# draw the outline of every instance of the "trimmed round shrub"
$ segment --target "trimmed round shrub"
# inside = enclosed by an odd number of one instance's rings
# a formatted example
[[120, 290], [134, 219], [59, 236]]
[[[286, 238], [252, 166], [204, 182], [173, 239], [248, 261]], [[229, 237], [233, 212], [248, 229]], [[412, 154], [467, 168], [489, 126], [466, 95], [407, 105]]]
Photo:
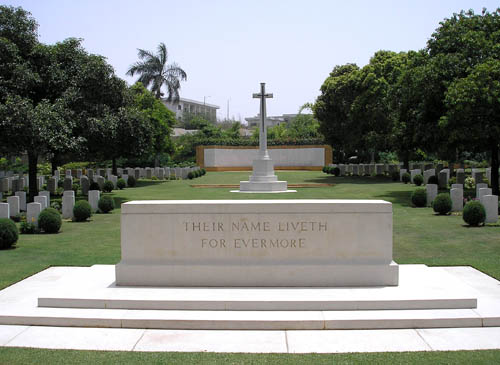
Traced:
[[128, 176], [127, 183], [128, 186], [131, 187], [135, 187], [136, 185], [136, 180], [134, 176]]
[[412, 192], [411, 199], [412, 203], [417, 207], [425, 207], [426, 205], [427, 196], [425, 188], [417, 188]]
[[432, 204], [434, 212], [435, 212], [441, 215], [445, 215], [449, 213], [451, 210], [452, 206], [452, 202], [450, 196], [446, 193], [441, 193], [437, 195]]
[[114, 203], [113, 199], [109, 196], [103, 196], [99, 199], [98, 204], [98, 206], [99, 210], [103, 213], [107, 213], [113, 210], [114, 208]]
[[92, 182], [89, 187], [89, 191], [92, 190], [99, 190], [100, 192], [100, 187], [98, 183], [96, 182]]
[[339, 176], [340, 174], [340, 168], [336, 167], [333, 168], [333, 173], [335, 176]]
[[322, 171], [324, 173], [326, 173], [327, 166], [323, 166]]
[[406, 184], [411, 181], [411, 175], [408, 173], [404, 173], [402, 176], [402, 182], [404, 182]]
[[463, 219], [468, 225], [473, 226], [478, 226], [484, 223], [486, 216], [486, 212], [484, 206], [478, 201], [470, 201], [464, 206], [463, 213]]
[[438, 185], [438, 178], [434, 175], [433, 175], [429, 177], [427, 184], [433, 184]]
[[158, 180], [158, 177], [153, 175], [151, 178], [151, 180], [156, 181]]
[[400, 175], [399, 171], [394, 171], [391, 173], [391, 177], [392, 181], [398, 181], [400, 179]]
[[108, 193], [112, 191], [113, 191], [114, 187], [114, 185], [111, 181], [107, 180], [107, 182], [106, 180], [103, 186], [103, 192], [108, 192]]
[[78, 222], [86, 221], [87, 219], [91, 217], [91, 207], [89, 203], [84, 200], [80, 200], [75, 203], [73, 210], [74, 220]]
[[117, 180], [117, 187], [121, 190], [125, 188], [126, 187], [126, 183], [124, 179], [122, 178], [121, 178]]
[[190, 179], [193, 179], [195, 177], [193, 173], [194, 172], [189, 172], [187, 176], [189, 180]]
[[202, 171], [202, 175], [205, 175], [206, 174], [206, 170], [203, 168], [200, 170]]
[[415, 175], [413, 179], [413, 183], [417, 186], [421, 186], [423, 182], [423, 176], [420, 174], [416, 174], [418, 175]]
[[15, 245], [17, 241], [19, 236], [19, 232], [17, 227], [15, 223], [8, 218], [0, 218], [0, 249], [6, 249], [10, 248]]
[[45, 209], [40, 213], [38, 222], [40, 229], [47, 233], [55, 233], [59, 232], [62, 222], [61, 216], [59, 212], [55, 209], [50, 207]]

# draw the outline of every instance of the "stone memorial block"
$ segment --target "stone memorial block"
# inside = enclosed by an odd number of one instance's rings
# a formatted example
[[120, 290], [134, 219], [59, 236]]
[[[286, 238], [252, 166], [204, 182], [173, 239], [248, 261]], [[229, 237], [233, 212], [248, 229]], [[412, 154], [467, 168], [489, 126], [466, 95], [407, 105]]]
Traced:
[[88, 201], [90, 205], [93, 212], [96, 212], [98, 209], [98, 202], [100, 198], [100, 191], [98, 190], [90, 190], [88, 194]]
[[481, 203], [482, 203], [484, 207], [486, 212], [486, 216], [485, 223], [496, 223], [498, 220], [498, 196], [496, 195], [484, 195], [481, 199]]
[[155, 167], [153, 171], [153, 176], [154, 176], [158, 177], [159, 169], [159, 167]]
[[48, 197], [44, 196], [39, 195], [34, 197], [34, 202], [42, 204], [41, 205], [41, 209], [42, 211], [48, 207], [47, 198]]
[[19, 209], [22, 211], [26, 211], [27, 209], [27, 205], [26, 192], [24, 191], [17, 191], [14, 195], [19, 197]]
[[435, 199], [438, 193], [438, 185], [436, 184], [427, 184], [426, 186], [426, 190], [427, 206], [431, 206], [432, 201]]
[[97, 169], [97, 175], [104, 177], [106, 173], [106, 170], [102, 168], [98, 168], [100, 169]]
[[398, 265], [392, 261], [392, 205], [388, 202], [377, 200], [287, 200], [135, 201], [122, 204], [121, 217], [121, 261], [116, 267], [116, 285], [141, 286], [288, 287], [381, 286], [398, 285]]
[[117, 187], [117, 178], [118, 180], [117, 176], [113, 175], [110, 175], [109, 178], [109, 182], [110, 180], [113, 184], [115, 190]]
[[101, 191], [102, 191], [103, 187], [104, 187], [105, 179], [103, 176], [97, 176], [97, 181], [96, 181], [99, 186]]
[[48, 191], [40, 191], [39, 194], [41, 196], [45, 196], [47, 199], [47, 207], [50, 207], [50, 192]]
[[130, 176], [134, 176], [135, 178], [135, 169], [133, 168], [129, 168], [131, 167], [127, 168], [127, 174]]
[[170, 179], [170, 168], [168, 167], [163, 168], [165, 169], [165, 179]]
[[459, 168], [456, 173], [456, 182], [459, 184], [465, 184], [465, 173], [462, 168], [462, 170], [461, 172]]
[[93, 169], [87, 169], [87, 175], [90, 181], [94, 181], [94, 173]]
[[421, 174], [421, 170], [419, 169], [414, 169], [410, 171], [411, 181], [411, 183], [415, 183], [413, 181], [413, 179], [416, 175]]
[[130, 175], [126, 174], [123, 174], [122, 176], [122, 180], [123, 178], [124, 180], [128, 185], [128, 176]]
[[7, 203], [0, 202], [0, 218], [10, 218], [10, 213], [9, 209], [10, 205], [11, 204]]
[[4, 178], [0, 180], [0, 191], [6, 193], [9, 191], [9, 180], [8, 178]]
[[52, 194], [56, 194], [57, 188], [57, 182], [55, 177], [51, 177], [53, 178], [49, 178], [47, 182], [47, 188], [50, 192]]
[[485, 183], [476, 183], [476, 198], [480, 199], [479, 198], [479, 193], [481, 188], [488, 188], [488, 185]]
[[430, 170], [425, 170], [423, 176], [424, 180], [424, 184], [427, 184], [429, 179], [431, 176], [435, 176], [435, 170], [433, 169], [428, 169]]
[[11, 188], [12, 192], [16, 192], [20, 190], [19, 187], [20, 183], [18, 182], [20, 182], [19, 178], [14, 178], [13, 180], [12, 178], [11, 184]]
[[436, 165], [436, 176], [439, 176], [439, 173], [442, 169], [443, 171], [444, 165], [442, 163], [440, 163]]
[[63, 195], [62, 204], [62, 217], [65, 219], [69, 219], [73, 218], [73, 210], [75, 203], [75, 195], [73, 190], [67, 190], [69, 191], [64, 191]]
[[9, 204], [9, 208], [10, 216], [13, 217], [19, 214], [20, 214], [20, 200], [19, 196], [9, 196], [11, 197], [7, 197], [7, 203]]
[[181, 175], [182, 179], [187, 179], [187, 176], [190, 171], [189, 172], [189, 168], [182, 168]]
[[60, 179], [60, 171], [59, 170], [55, 170], [54, 172], [54, 176], [58, 179]]
[[369, 166], [368, 164], [369, 168], [368, 172], [370, 176], [371, 175], [375, 174], [375, 164], [369, 164]]
[[481, 201], [481, 198], [486, 195], [492, 195], [492, 190], [493, 189], [485, 187], [487, 188], [480, 188], [479, 191], [479, 195], [477, 196], [480, 201]]
[[354, 176], [358, 176], [359, 174], [359, 165], [356, 164], [351, 166], [352, 168], [352, 173]]
[[120, 176], [121, 177], [123, 173], [123, 169], [121, 168], [117, 168], [117, 172], [118, 176]]
[[182, 176], [181, 169], [180, 167], [176, 167], [175, 170], [175, 175], [177, 179], [181, 178]]
[[[346, 172], [346, 165], [344, 164], [339, 164], [340, 176], [345, 176]], [[195, 166], [195, 170], [199, 170], [200, 169], [198, 165], [196, 168]]]
[[491, 168], [486, 168], [485, 174], [486, 172], [486, 178], [489, 180], [487, 181], [491, 183]]
[[67, 169], [65, 172], [65, 177], [72, 177], [72, 173], [71, 169]]
[[463, 209], [463, 190], [459, 188], [452, 188], [450, 191], [450, 195], [452, 202], [452, 211], [455, 212], [462, 211]]
[[400, 169], [400, 181], [404, 181], [402, 179], [402, 177], [406, 172], [407, 174], [407, 169], [402, 169], [404, 168]]
[[144, 168], [140, 168], [140, 176], [141, 178], [145, 178], [146, 174], [146, 173]]
[[146, 168], [146, 177], [147, 179], [151, 179], [152, 177], [152, 172], [151, 168], [147, 167], [149, 168]]
[[44, 177], [42, 176], [38, 176], [37, 179], [37, 186], [38, 190], [41, 190], [43, 188], [44, 182]]
[[439, 188], [441, 188], [442, 189], [447, 187], [448, 179], [448, 174], [447, 172], [442, 170], [442, 171], [439, 172], [438, 178]]
[[112, 174], [112, 168], [107, 168], [106, 171], [106, 176], [109, 181], [109, 178]]
[[28, 223], [31, 223], [38, 227], [38, 218], [42, 210], [42, 204], [38, 202], [34, 202], [32, 203], [27, 204], [27, 210], [26, 219]]
[[80, 179], [80, 184], [83, 196], [84, 195], [88, 195], [88, 193], [90, 186], [90, 182], [88, 177], [84, 175], [82, 175]]
[[136, 180], [139, 180], [141, 176], [140, 175], [141, 169], [139, 168], [135, 168], [134, 171], [134, 175]]
[[64, 191], [72, 190], [73, 182], [73, 178], [70, 176], [66, 176], [63, 182], [63, 187]]
[[375, 167], [375, 171], [376, 175], [383, 175], [384, 173], [384, 164], [376, 164]]
[[463, 184], [452, 184], [451, 187], [452, 188], [462, 189], [463, 191]]
[[472, 176], [474, 179], [476, 183], [476, 184], [484, 182], [483, 181], [483, 173], [480, 171], [474, 171], [472, 174]]
[[163, 168], [159, 168], [158, 170], [158, 174], [157, 175], [158, 179], [163, 180], [164, 178], [164, 170]]
[[76, 176], [79, 180], [82, 176], [84, 174], [82, 173], [82, 169], [77, 169], [76, 172]]

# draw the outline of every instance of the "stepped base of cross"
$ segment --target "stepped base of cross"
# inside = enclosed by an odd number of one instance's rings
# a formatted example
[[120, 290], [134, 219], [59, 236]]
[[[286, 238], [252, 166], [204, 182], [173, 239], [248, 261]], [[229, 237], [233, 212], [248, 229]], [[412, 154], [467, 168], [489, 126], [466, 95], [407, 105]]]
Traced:
[[245, 192], [249, 193], [254, 192], [271, 192], [275, 193], [284, 192], [295, 192], [292, 190], [288, 190], [288, 186], [287, 181], [279, 181], [277, 177], [274, 173], [274, 166], [272, 160], [268, 158], [263, 158], [253, 161], [253, 172], [248, 181], [240, 181], [240, 188], [239, 192]]

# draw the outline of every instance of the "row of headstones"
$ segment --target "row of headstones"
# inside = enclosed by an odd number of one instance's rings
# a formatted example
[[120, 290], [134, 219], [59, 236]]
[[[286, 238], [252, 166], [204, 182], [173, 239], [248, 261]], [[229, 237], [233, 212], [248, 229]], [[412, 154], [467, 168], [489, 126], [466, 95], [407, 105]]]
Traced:
[[[437, 169], [428, 169], [423, 172], [423, 179], [424, 184], [427, 184], [430, 177], [433, 176], [438, 176], [438, 183], [440, 188], [444, 188], [448, 185], [450, 178], [453, 174], [452, 170], [448, 168], [439, 170]], [[481, 170], [477, 169], [472, 169], [471, 173], [474, 180], [476, 184], [484, 182], [483, 178], [484, 174]], [[460, 168], [456, 170], [456, 183], [461, 185], [465, 184], [465, 170]], [[413, 184], [413, 180], [416, 175], [422, 174], [421, 169], [413, 169], [409, 171], [410, 175], [411, 181]], [[486, 175], [489, 181], [491, 181], [491, 168], [486, 168]], [[400, 181], [402, 181], [403, 174], [404, 174], [408, 171], [405, 169], [400, 169]]]
[[[498, 196], [492, 194], [492, 189], [488, 187], [486, 183], [476, 184], [476, 197], [484, 207], [486, 212], [486, 218], [485, 223], [496, 223], [498, 219]], [[452, 203], [452, 211], [457, 212], [462, 211], [464, 206], [464, 201], [463, 184], [457, 184], [451, 184], [450, 196]], [[438, 184], [427, 184], [426, 189], [427, 205], [430, 206], [432, 202], [436, 197], [438, 193]]]
[[338, 167], [340, 172], [340, 176], [351, 175], [359, 175], [357, 176], [366, 175], [374, 175], [372, 174], [381, 175], [387, 173], [391, 174], [394, 170], [396, 172], [400, 165], [392, 164], [329, 164], [328, 167]]
[[[24, 195], [24, 200], [20, 200], [21, 196], [16, 195], [7, 198], [7, 203], [0, 203], [0, 218], [9, 218], [20, 214], [20, 211], [26, 211], [26, 218], [28, 223], [33, 223], [38, 226], [38, 219], [39, 215], [45, 208], [50, 207], [50, 191], [41, 191], [39, 195], [34, 198], [34, 202], [26, 204], [26, 196]], [[63, 193], [62, 206], [62, 218], [69, 219], [73, 218], [73, 210], [75, 203], [75, 195], [74, 191], [66, 191]], [[98, 210], [98, 202], [100, 198], [100, 190], [90, 190], [88, 193], [88, 201], [91, 207], [94, 212]]]

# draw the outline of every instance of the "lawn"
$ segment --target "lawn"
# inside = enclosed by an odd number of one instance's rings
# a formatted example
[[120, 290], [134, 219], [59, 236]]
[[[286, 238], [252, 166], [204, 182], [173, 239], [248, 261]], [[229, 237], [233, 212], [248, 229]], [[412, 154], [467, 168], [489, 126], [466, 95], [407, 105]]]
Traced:
[[[292, 183], [329, 183], [335, 186], [312, 188], [300, 188], [297, 193], [275, 194], [241, 194], [231, 193], [228, 188], [193, 188], [191, 184], [235, 184], [248, 178], [249, 172], [212, 172], [200, 178], [182, 181], [162, 181], [140, 180], [137, 187], [111, 193], [117, 205], [131, 200], [170, 199], [381, 199], [393, 202], [394, 222], [394, 260], [400, 264], [413, 263], [442, 266], [453, 265], [469, 265], [500, 280], [500, 224], [470, 229], [464, 225], [461, 215], [435, 216], [430, 208], [412, 208], [410, 201], [410, 195], [415, 186], [402, 184], [383, 177], [336, 177], [319, 172], [296, 171], [278, 172], [278, 177]], [[120, 209], [115, 209], [112, 214], [95, 214], [89, 222], [80, 223], [65, 221], [59, 234], [21, 235], [16, 249], [0, 251], [0, 289], [51, 266], [89, 266], [95, 264], [116, 264], [120, 259]], [[500, 351], [489, 351], [441, 353], [315, 355], [252, 355], [230, 354], [135, 354], [106, 352], [62, 351], [0, 348], [0, 363], [64, 363], [70, 356], [75, 363], [82, 362], [106, 363], [111, 362], [200, 362], [259, 363], [354, 362], [363, 361], [377, 363], [397, 362], [402, 363], [416, 363], [422, 361], [436, 363], [484, 363], [499, 362]]]

